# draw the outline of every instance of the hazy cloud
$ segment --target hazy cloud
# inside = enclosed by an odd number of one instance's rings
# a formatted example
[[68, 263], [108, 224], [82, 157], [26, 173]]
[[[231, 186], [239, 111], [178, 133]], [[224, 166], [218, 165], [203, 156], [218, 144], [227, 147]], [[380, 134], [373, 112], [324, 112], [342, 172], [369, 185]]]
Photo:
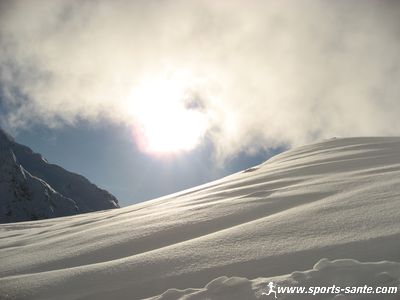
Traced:
[[8, 112], [2, 119], [3, 127], [16, 128], [38, 122], [51, 126], [61, 126], [81, 118], [93, 121], [103, 118], [134, 125], [135, 119], [127, 108], [132, 100], [132, 90], [146, 80], [175, 77], [183, 73], [187, 81], [184, 87], [189, 98], [184, 100], [208, 116], [209, 122], [208, 136], [213, 140], [219, 155], [227, 156], [243, 150], [247, 151], [282, 144], [295, 145], [333, 136], [378, 135], [400, 135], [400, 55], [400, 1], [358, 1], [354, 0], [322, 1], [182, 1], [40, 1], [5, 1], [0, 3], [0, 76], [3, 103]]

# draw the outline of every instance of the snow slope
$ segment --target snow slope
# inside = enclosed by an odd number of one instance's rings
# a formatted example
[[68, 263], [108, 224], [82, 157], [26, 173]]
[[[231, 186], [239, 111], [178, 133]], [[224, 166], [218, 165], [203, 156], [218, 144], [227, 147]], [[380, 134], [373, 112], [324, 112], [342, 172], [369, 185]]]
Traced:
[[[262, 294], [271, 280], [281, 285], [295, 286], [326, 285], [400, 285], [400, 138], [349, 138], [330, 140], [292, 150], [274, 157], [261, 165], [193, 189], [151, 201], [119, 209], [48, 220], [0, 225], [0, 286], [2, 299], [140, 299], [144, 298], [163, 299], [274, 299]], [[399, 299], [400, 294], [375, 296], [323, 295], [279, 295], [279, 299]]]
[[16, 142], [0, 128], [0, 223], [50, 218], [119, 207], [117, 199], [105, 190], [101, 189], [82, 176], [67, 171], [59, 166], [49, 163], [39, 154], [35, 153], [29, 148]]

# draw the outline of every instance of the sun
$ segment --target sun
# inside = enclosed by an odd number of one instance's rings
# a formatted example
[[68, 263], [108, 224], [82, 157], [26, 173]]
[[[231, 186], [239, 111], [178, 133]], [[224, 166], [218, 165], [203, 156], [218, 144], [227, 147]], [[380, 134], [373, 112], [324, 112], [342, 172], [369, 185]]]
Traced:
[[194, 149], [201, 141], [208, 127], [208, 119], [204, 111], [189, 106], [187, 101], [192, 101], [189, 94], [190, 88], [190, 76], [179, 75], [166, 77], [146, 79], [133, 89], [128, 101], [128, 110], [132, 116], [134, 121], [134, 131], [135, 139], [140, 149], [145, 152], [155, 154], [173, 154]]

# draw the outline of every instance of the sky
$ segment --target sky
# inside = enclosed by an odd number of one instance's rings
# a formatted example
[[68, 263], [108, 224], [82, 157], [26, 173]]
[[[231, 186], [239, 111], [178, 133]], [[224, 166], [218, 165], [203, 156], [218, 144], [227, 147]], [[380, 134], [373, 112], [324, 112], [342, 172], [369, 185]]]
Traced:
[[[94, 1], [41, 0], [35, 1], [0, 1], [0, 125], [23, 142], [60, 164], [81, 173], [126, 200], [132, 184], [131, 178], [136, 178], [138, 200], [173, 190], [166, 178], [175, 178], [174, 189], [194, 185], [265, 160], [272, 153], [330, 137], [400, 135], [400, 124], [397, 120], [400, 112], [400, 2], [395, 0], [281, 0], [236, 0], [224, 1], [198, 0]], [[158, 179], [140, 175], [148, 169], [160, 171]], [[66, 144], [75, 155], [66, 153]]]
[[87, 122], [82, 121], [77, 125], [54, 129], [50, 129], [44, 126], [37, 126], [19, 131], [15, 141], [29, 146], [36, 152], [40, 153], [51, 163], [55, 163], [69, 170], [85, 176], [97, 185], [109, 191], [116, 196], [122, 206], [129, 205], [169, 194], [202, 184], [245, 169], [263, 162], [270, 157], [284, 149], [280, 148], [261, 151], [252, 154], [240, 153], [226, 161], [223, 165], [216, 163], [212, 155], [211, 143], [204, 144], [192, 151], [169, 157], [155, 157], [142, 152], [131, 137], [130, 128], [106, 122], [94, 126]]

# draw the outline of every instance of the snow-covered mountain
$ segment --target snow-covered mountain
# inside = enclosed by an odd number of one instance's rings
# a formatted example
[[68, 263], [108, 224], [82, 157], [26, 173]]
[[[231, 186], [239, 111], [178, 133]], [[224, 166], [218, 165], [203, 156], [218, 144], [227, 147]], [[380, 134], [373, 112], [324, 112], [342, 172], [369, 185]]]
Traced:
[[56, 165], [50, 164], [39, 154], [35, 153], [28, 147], [18, 144], [6, 133], [0, 129], [0, 223], [44, 219], [119, 207], [117, 199], [108, 192], [97, 187], [82, 176], [67, 171]]
[[[361, 286], [382, 287], [399, 287], [400, 281], [400, 138], [350, 138], [330, 140], [285, 152], [258, 166], [211, 183], [165, 197], [119, 209], [41, 221], [0, 225], [0, 295], [5, 299], [137, 299], [149, 298], [153, 300], [190, 299], [275, 299], [274, 294], [267, 295], [269, 282], [284, 287], [329, 287], [333, 285], [341, 287]], [[399, 299], [400, 294], [347, 294], [343, 290], [334, 293], [304, 294], [278, 294], [276, 299]]]

